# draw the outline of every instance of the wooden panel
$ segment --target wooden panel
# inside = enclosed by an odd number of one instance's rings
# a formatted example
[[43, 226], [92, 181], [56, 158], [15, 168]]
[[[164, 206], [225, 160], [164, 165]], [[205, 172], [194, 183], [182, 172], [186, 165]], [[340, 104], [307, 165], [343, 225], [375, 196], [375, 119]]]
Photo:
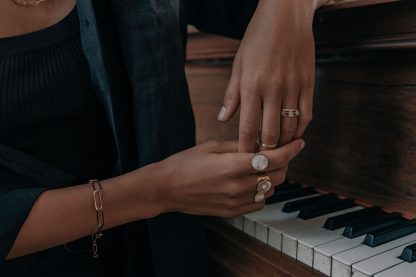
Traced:
[[[314, 111], [314, 119], [305, 135], [307, 146], [300, 157], [291, 164], [289, 171], [289, 177], [326, 190], [350, 196], [370, 205], [378, 205], [405, 213], [409, 217], [416, 216], [416, 189], [416, 49], [392, 48], [388, 51], [364, 50], [348, 52], [334, 50], [318, 56]], [[217, 122], [216, 118], [230, 74], [231, 61], [227, 60], [221, 65], [203, 63], [188, 65], [187, 69], [197, 122], [198, 142], [210, 139], [236, 139], [238, 132], [238, 118], [226, 124]], [[404, 17], [388, 23], [398, 29], [406, 29], [406, 36], [416, 34], [416, 2], [402, 1], [388, 7]], [[346, 37], [355, 35], [359, 24], [353, 22], [361, 22], [361, 29], [369, 31], [375, 24], [376, 16], [368, 20], [368, 7], [357, 9], [349, 9], [349, 21], [353, 23], [349, 29], [346, 23], [338, 37]], [[338, 25], [331, 29], [329, 24], [325, 33], [328, 38], [336, 38]], [[384, 15], [385, 7], [394, 3], [377, 6]], [[385, 17], [379, 17], [378, 21], [385, 26]], [[381, 28], [373, 31], [383, 34]], [[362, 13], [363, 18], [357, 16]], [[409, 27], [410, 21], [413, 25]]]
[[[412, 0], [405, 0], [401, 1], [390, 1], [375, 5], [334, 10], [323, 10], [316, 15], [314, 27], [318, 52], [334, 52], [369, 49], [403, 49], [416, 47], [416, 2]], [[362, 1], [356, 1], [353, 3], [359, 3]]]

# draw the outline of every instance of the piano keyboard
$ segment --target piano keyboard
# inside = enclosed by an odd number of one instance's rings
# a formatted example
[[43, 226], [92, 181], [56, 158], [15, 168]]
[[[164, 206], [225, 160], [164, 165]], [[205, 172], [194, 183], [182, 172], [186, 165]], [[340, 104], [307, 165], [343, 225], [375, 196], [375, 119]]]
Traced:
[[226, 220], [230, 224], [261, 241], [328, 276], [339, 277], [416, 277], [416, 220], [407, 220], [398, 213], [388, 213], [377, 207], [364, 207], [357, 204], [351, 199], [341, 199], [333, 194], [321, 194], [310, 187], [305, 187], [298, 183], [286, 182], [275, 189], [275, 194], [266, 201], [266, 205], [263, 210]]

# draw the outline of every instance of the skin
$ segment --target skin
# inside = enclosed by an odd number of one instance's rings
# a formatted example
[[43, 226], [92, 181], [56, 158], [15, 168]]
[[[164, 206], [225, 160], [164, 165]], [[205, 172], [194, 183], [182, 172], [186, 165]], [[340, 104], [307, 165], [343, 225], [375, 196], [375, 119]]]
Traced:
[[[268, 144], [279, 142], [283, 146], [277, 149], [262, 152], [269, 158], [269, 165], [265, 172], [275, 185], [284, 181], [288, 164], [304, 148], [304, 142], [298, 138], [287, 144], [292, 138], [300, 136], [311, 118], [313, 83], [313, 40], [311, 24], [314, 11], [327, 1], [299, 0], [260, 0], [259, 6], [251, 22], [234, 63], [233, 71], [224, 105], [227, 109], [222, 120], [228, 120], [241, 102], [240, 140], [235, 142], [209, 142], [179, 153], [164, 160], [123, 175], [102, 181], [106, 229], [173, 211], [196, 215], [206, 215], [230, 217], [262, 209], [265, 202], [253, 203], [256, 190], [257, 173], [251, 169], [249, 152], [254, 152], [254, 142], [259, 129], [260, 109], [263, 104], [262, 141]], [[6, 259], [11, 259], [46, 249], [90, 235], [95, 230], [96, 218], [92, 203], [92, 187], [87, 184], [46, 191], [37, 200], [21, 229]], [[54, 24], [67, 15], [75, 4], [75, 0], [50, 0], [36, 7], [19, 7], [11, 1], [0, 1], [0, 37], [9, 37], [39, 30]], [[280, 121], [280, 107], [294, 107], [298, 100], [302, 115], [299, 121]], [[273, 189], [266, 194], [266, 198], [272, 195]]]
[[[295, 138], [301, 137], [312, 118], [313, 93], [315, 74], [315, 58], [314, 39], [312, 31], [312, 22], [315, 11], [321, 6], [337, 1], [325, 0], [260, 0], [256, 11], [248, 27], [234, 61], [231, 75], [225, 95], [223, 105], [217, 118], [221, 121], [228, 121], [236, 112], [237, 108], [241, 106], [239, 129], [239, 152], [253, 152], [256, 147], [256, 140], [259, 136], [263, 144], [270, 145], [276, 144], [283, 145]], [[299, 108], [301, 116], [292, 118], [280, 117], [281, 108]]]

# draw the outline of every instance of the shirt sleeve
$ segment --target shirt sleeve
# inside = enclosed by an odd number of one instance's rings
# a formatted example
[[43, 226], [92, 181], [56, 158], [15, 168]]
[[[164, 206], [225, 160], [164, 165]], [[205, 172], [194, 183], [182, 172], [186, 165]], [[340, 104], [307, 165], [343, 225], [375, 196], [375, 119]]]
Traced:
[[188, 3], [188, 12], [189, 24], [193, 25], [198, 29], [204, 32], [212, 33], [233, 38], [241, 39], [242, 38], [249, 23], [257, 7], [258, 0], [190, 0]]
[[30, 179], [19, 175], [5, 169], [0, 166], [0, 267], [2, 266], [22, 226], [29, 214], [34, 204], [41, 193], [49, 188], [43, 187], [36, 187]]

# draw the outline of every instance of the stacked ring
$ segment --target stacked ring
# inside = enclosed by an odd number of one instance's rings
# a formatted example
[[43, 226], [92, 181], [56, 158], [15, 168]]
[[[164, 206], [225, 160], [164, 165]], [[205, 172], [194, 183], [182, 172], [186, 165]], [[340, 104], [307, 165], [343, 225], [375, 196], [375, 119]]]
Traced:
[[266, 193], [271, 189], [272, 185], [271, 181], [269, 177], [270, 176], [258, 176], [257, 181], [257, 192], [254, 198], [255, 203], [263, 201], [265, 197], [265, 193]]

